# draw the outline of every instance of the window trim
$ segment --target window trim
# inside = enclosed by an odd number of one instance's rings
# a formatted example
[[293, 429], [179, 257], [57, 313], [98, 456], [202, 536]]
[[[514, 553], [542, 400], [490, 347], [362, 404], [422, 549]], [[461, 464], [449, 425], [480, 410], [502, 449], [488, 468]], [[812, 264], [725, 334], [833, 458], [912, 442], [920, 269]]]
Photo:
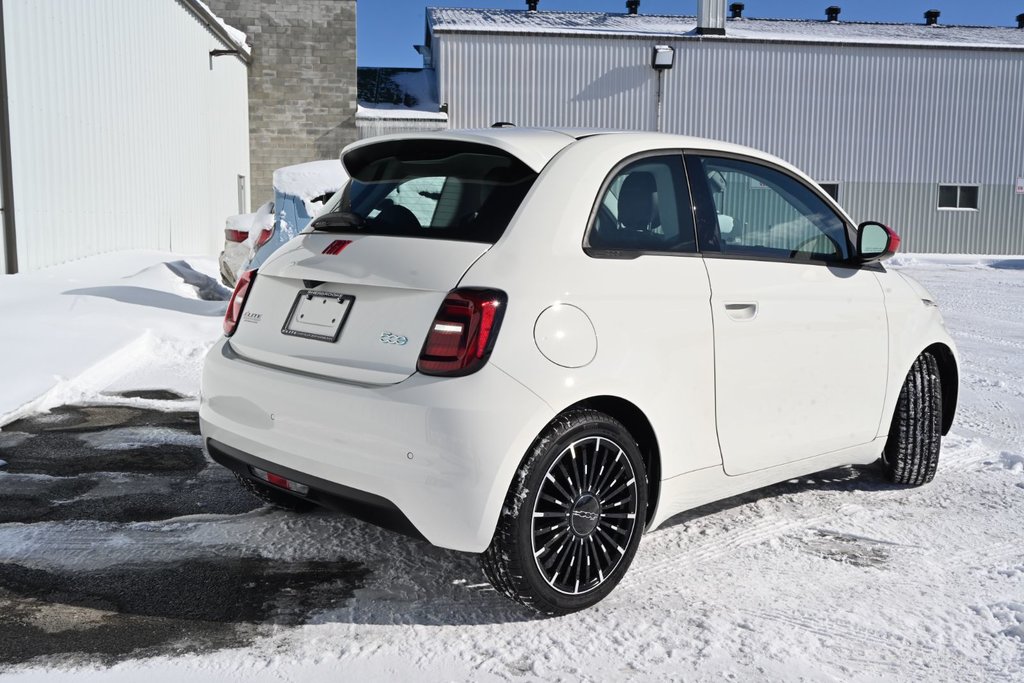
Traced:
[[[843, 213], [837, 201], [818, 187], [817, 183], [809, 183], [788, 169], [769, 160], [742, 154], [713, 149], [687, 148], [683, 150], [684, 162], [692, 158], [699, 164], [700, 157], [708, 157], [739, 161], [765, 167], [780, 173], [799, 183], [824, 202], [844, 226], [847, 240], [847, 252], [852, 255], [856, 255], [856, 243], [857, 227]], [[808, 265], [861, 269], [871, 264], [864, 264], [851, 257], [843, 261], [805, 260], [796, 260], [789, 258], [777, 258], [769, 255], [749, 254], [731, 254], [721, 251], [721, 239], [716, 230], [716, 239], [717, 249], [713, 251], [700, 251], [704, 257]], [[697, 181], [702, 187], [702, 193], [711, 198], [711, 192], [706, 180], [699, 178], [693, 180], [691, 176], [691, 197], [696, 196], [692, 183]], [[707, 211], [700, 202], [694, 201], [695, 208], [698, 213]], [[698, 249], [703, 244], [698, 239]], [[699, 221], [699, 215], [694, 217]], [[716, 226], [718, 221], [712, 221]]]
[[823, 191], [832, 198], [833, 201], [837, 203], [839, 202], [838, 196], [834, 197], [824, 189], [824, 186], [829, 185], [835, 186], [836, 190], [836, 195], [840, 194], [840, 190], [842, 183], [837, 181], [815, 181], [818, 186], [820, 186]]
[[[980, 212], [980, 200], [981, 195], [980, 190], [981, 184], [965, 183], [937, 183], [936, 211], [966, 212]], [[952, 187], [957, 189], [957, 206], [941, 206], [939, 202], [941, 198], [941, 187]], [[960, 206], [961, 202], [961, 197], [963, 188], [973, 188], [977, 190], [977, 202], [979, 206], [971, 207], [966, 207]]]
[[[631, 260], [647, 255], [654, 255], [680, 257], [698, 257], [702, 255], [696, 223], [695, 204], [687, 171], [683, 150], [676, 148], [646, 150], [633, 154], [622, 159], [611, 169], [602, 182], [589, 215], [586, 229], [581, 242], [581, 248], [588, 257], [596, 259]], [[590, 246], [589, 239], [596, 223], [597, 214], [611, 185], [623, 169], [635, 162], [648, 158], [678, 156], [683, 170], [684, 188], [689, 197], [690, 209], [694, 234], [695, 250], [690, 252], [650, 250], [629, 250], [607, 249]], [[685, 215], [681, 211], [679, 216]]]

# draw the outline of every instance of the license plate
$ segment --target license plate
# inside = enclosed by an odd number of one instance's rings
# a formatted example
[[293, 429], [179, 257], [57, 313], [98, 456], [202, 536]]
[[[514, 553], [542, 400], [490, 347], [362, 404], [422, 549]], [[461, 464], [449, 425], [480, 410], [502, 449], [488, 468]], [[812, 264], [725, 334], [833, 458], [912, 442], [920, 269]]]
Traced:
[[354, 301], [353, 296], [327, 292], [319, 292], [311, 290], [301, 290], [298, 294], [283, 328], [283, 334], [330, 342], [337, 340]]

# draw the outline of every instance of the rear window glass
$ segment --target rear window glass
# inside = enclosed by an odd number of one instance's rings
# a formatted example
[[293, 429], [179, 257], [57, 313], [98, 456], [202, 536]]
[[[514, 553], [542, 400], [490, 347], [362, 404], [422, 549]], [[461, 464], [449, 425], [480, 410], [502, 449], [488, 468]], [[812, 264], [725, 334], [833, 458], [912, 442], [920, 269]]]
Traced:
[[335, 213], [353, 214], [359, 218], [350, 226], [331, 230], [369, 234], [405, 236], [493, 243], [501, 236], [538, 175], [515, 157], [495, 148], [478, 144], [439, 140], [405, 140], [377, 144], [353, 150], [344, 159], [352, 180], [330, 202], [319, 218]]

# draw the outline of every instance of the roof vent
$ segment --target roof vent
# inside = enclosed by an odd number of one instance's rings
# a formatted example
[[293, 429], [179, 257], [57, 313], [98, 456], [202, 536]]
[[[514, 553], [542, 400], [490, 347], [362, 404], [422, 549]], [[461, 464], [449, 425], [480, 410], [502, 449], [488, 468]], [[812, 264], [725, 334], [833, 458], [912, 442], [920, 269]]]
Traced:
[[1018, 23], [1018, 29], [1024, 29], [1024, 13], [1023, 13], [1016, 16], [1016, 19]]
[[725, 35], [726, 9], [725, 0], [698, 0], [698, 20], [696, 31], [697, 35]]
[[527, 11], [533, 12], [537, 11], [538, 4], [538, 0], [526, 0]]
[[828, 6], [825, 11], [828, 22], [838, 22], [841, 11], [841, 7], [837, 6]]
[[729, 5], [729, 9], [731, 13], [731, 19], [742, 19], [742, 13], [745, 8], [744, 3], [735, 2]]
[[640, 3], [640, 0], [626, 0], [626, 5], [628, 14], [633, 15], [637, 15]]
[[940, 16], [940, 11], [932, 9], [925, 12], [924, 17], [926, 21], [926, 25], [933, 26], [937, 24]]

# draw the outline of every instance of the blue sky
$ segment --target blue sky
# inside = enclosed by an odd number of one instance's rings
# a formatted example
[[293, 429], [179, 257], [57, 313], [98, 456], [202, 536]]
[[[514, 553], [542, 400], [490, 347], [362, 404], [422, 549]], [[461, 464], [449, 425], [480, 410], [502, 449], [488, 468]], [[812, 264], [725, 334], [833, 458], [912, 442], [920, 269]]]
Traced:
[[[1024, 11], [1024, 0], [743, 0], [746, 7], [745, 16], [762, 18], [824, 19], [824, 8], [833, 4], [842, 6], [842, 18], [850, 21], [923, 22], [923, 11], [934, 8], [940, 10], [942, 23], [959, 24], [1016, 26], [1015, 16]], [[411, 46], [423, 42], [424, 28], [424, 10], [428, 6], [526, 9], [525, 0], [437, 0], [430, 2], [423, 0], [362, 0], [357, 4], [358, 62], [359, 66], [422, 66], [421, 59]], [[612, 12], [625, 13], [625, 0], [539, 0], [539, 9]], [[696, 14], [697, 0], [641, 0], [640, 12], [650, 14]]]

